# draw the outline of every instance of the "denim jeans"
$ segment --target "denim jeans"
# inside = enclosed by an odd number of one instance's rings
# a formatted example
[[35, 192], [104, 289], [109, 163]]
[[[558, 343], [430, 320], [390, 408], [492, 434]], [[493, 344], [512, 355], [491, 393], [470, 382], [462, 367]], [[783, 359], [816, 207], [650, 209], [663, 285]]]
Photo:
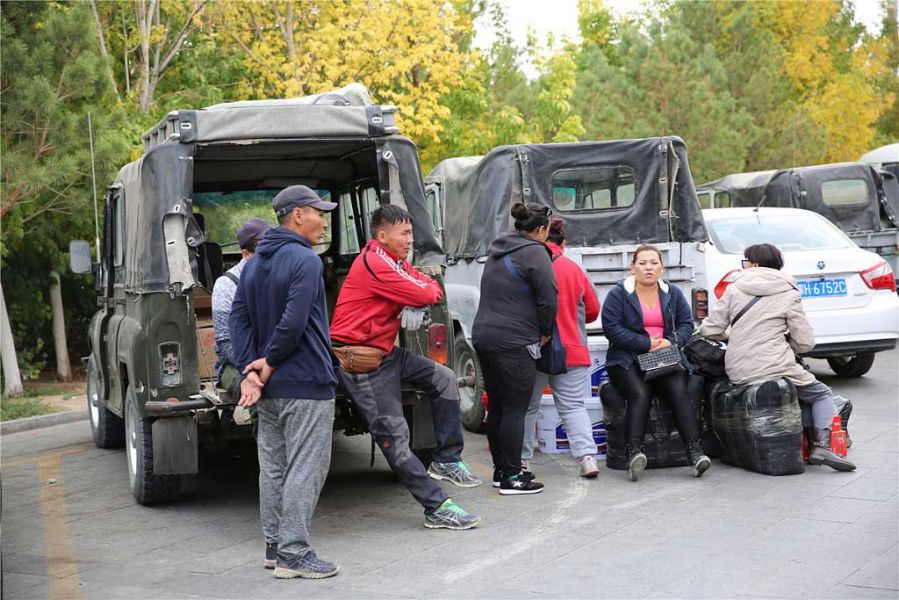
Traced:
[[832, 427], [833, 418], [836, 413], [833, 400], [833, 394], [831, 388], [817, 380], [813, 384], [802, 386], [796, 386], [799, 401], [802, 413], [802, 423], [804, 427], [813, 427], [819, 429], [828, 429]]
[[571, 454], [577, 459], [596, 454], [596, 445], [592, 433], [592, 424], [584, 402], [591, 396], [590, 377], [590, 367], [586, 366], [568, 367], [566, 374], [550, 375], [537, 371], [535, 382], [524, 424], [524, 438], [522, 452], [522, 460], [529, 460], [533, 457], [536, 422], [545, 385], [551, 385], [556, 409], [561, 419], [567, 435]]

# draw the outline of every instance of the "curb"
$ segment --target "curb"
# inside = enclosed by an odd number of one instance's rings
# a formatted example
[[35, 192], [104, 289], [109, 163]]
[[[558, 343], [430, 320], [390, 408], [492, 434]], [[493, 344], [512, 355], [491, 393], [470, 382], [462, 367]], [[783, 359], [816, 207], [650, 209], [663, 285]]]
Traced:
[[0, 435], [6, 435], [14, 433], [79, 421], [88, 419], [88, 412], [86, 408], [82, 410], [61, 412], [24, 418], [0, 423]]

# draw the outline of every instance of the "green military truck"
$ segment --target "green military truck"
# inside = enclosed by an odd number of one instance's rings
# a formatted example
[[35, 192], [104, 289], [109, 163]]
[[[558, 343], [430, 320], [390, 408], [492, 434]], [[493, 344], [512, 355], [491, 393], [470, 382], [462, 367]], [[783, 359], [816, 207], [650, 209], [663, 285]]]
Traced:
[[[200, 448], [220, 448], [231, 440], [251, 437], [250, 417], [231, 393], [217, 386], [210, 296], [215, 279], [241, 258], [234, 231], [246, 218], [259, 217], [275, 222], [270, 201], [283, 187], [302, 183], [339, 206], [330, 216], [329, 237], [316, 249], [323, 263], [330, 309], [354, 259], [367, 242], [369, 213], [381, 203], [401, 204], [414, 216], [414, 265], [442, 281], [445, 257], [427, 211], [417, 148], [394, 127], [395, 107], [372, 105], [363, 86], [352, 85], [334, 92], [296, 99], [229, 103], [198, 110], [175, 110], [144, 135], [144, 155], [121, 168], [106, 196], [99, 261], [92, 262], [88, 241], [71, 242], [71, 267], [78, 273], [95, 273], [99, 307], [89, 326], [91, 353], [86, 359], [88, 407], [94, 442], [101, 448], [125, 447], [131, 491], [141, 505], [169, 501], [179, 493], [183, 476], [198, 473]], [[424, 326], [416, 332], [401, 331], [397, 343], [445, 364], [452, 364], [452, 344], [447, 344], [448, 314], [445, 301], [430, 308]], [[435, 444], [430, 408], [413, 389], [403, 391], [414, 450], [424, 457]], [[350, 435], [368, 432], [345, 393], [338, 391], [335, 427]]]

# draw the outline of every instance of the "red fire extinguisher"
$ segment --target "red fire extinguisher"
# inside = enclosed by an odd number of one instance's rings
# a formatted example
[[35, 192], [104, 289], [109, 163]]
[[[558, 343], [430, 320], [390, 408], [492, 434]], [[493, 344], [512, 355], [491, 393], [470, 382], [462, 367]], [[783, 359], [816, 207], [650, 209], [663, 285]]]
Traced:
[[842, 428], [842, 422], [841, 417], [838, 415], [833, 418], [831, 434], [831, 448], [834, 453], [842, 457], [846, 457], [848, 452], [846, 433]]

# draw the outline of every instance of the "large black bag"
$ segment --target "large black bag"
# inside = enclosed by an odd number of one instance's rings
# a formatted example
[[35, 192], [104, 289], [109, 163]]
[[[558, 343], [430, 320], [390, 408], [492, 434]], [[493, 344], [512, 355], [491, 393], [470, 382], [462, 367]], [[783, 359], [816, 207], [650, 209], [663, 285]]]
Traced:
[[768, 475], [784, 475], [804, 473], [804, 465], [801, 454], [802, 423], [796, 388], [793, 384], [783, 378], [756, 385], [736, 386], [726, 381], [714, 384], [710, 398], [711, 408], [711, 424], [720, 444], [722, 462]]
[[[698, 369], [703, 376], [713, 380], [722, 379], [726, 377], [725, 367], [726, 343], [695, 334], [685, 343], [684, 352], [688, 358]], [[761, 296], [754, 296], [734, 317], [730, 323], [731, 328], [745, 315], [748, 310], [760, 300]]]
[[[643, 441], [644, 451], [647, 457], [647, 468], [662, 468], [689, 465], [684, 442], [678, 433], [667, 401], [654, 397], [651, 402], [646, 434]], [[610, 382], [606, 381], [598, 388], [603, 410], [603, 419], [606, 432], [607, 444], [606, 467], [622, 471], [627, 468], [626, 445], [626, 418], [627, 400], [621, 396]], [[703, 424], [704, 382], [702, 377], [695, 375], [687, 375], [687, 392], [695, 411], [700, 428]]]
[[696, 366], [702, 375], [710, 379], [720, 379], [726, 377], [724, 360], [727, 346], [724, 342], [714, 340], [698, 335], [692, 335], [684, 346], [684, 352], [692, 364]]

